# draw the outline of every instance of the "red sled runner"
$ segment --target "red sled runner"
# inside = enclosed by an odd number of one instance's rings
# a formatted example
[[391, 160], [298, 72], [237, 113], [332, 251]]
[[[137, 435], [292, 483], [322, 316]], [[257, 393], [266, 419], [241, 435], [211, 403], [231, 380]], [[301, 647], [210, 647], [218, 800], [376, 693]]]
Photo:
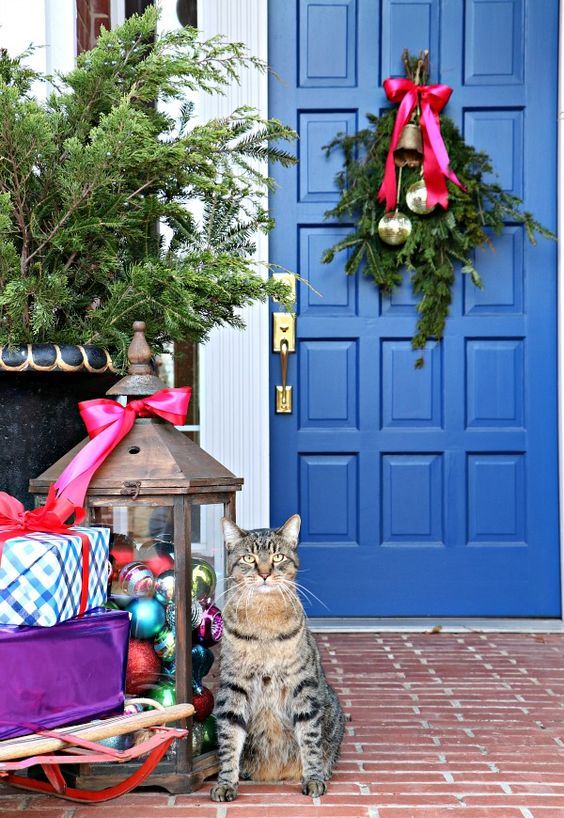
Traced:
[[[100, 803], [116, 798], [129, 792], [146, 780], [164, 756], [174, 740], [186, 738], [189, 730], [163, 726], [167, 724], [189, 718], [195, 713], [191, 704], [178, 704], [164, 708], [154, 703], [156, 710], [115, 717], [80, 725], [39, 732], [0, 742], [0, 781], [16, 788], [46, 794], [81, 803]], [[141, 765], [121, 783], [108, 788], [96, 791], [69, 787], [60, 768], [65, 765], [115, 762], [122, 763], [145, 757]], [[148, 731], [142, 742], [126, 750], [119, 750], [99, 744], [103, 740], [140, 731]], [[17, 774], [21, 771], [37, 765], [42, 768], [48, 781], [42, 781]]]

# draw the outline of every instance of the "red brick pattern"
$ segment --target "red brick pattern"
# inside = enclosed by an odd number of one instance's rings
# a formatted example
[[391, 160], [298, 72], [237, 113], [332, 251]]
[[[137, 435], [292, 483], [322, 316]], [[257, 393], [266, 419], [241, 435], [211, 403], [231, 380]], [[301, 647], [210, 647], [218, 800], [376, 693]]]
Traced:
[[238, 818], [449, 818], [564, 818], [564, 637], [559, 635], [493, 634], [392, 634], [322, 635], [318, 638], [329, 677], [350, 716], [341, 760], [327, 795], [313, 801], [301, 795], [297, 784], [273, 785], [241, 784], [239, 800], [229, 805], [213, 805], [208, 799], [209, 785], [194, 795], [180, 796], [152, 793], [130, 795], [105, 806], [87, 808], [42, 797], [28, 797], [0, 790], [0, 817], [40, 816], [44, 818]]
[[108, 30], [111, 26], [110, 7], [110, 0], [76, 0], [77, 16], [77, 52], [80, 53], [93, 47], [100, 32], [100, 29], [103, 24]]

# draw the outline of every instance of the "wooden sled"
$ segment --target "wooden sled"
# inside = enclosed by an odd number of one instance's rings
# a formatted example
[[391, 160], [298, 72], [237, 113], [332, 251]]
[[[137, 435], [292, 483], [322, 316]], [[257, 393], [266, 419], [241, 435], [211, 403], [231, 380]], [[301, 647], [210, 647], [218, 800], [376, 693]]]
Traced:
[[[189, 732], [185, 729], [163, 726], [168, 723], [190, 718], [195, 712], [191, 704], [177, 704], [165, 708], [149, 699], [133, 700], [159, 708], [151, 711], [119, 716], [85, 724], [41, 731], [17, 738], [0, 741], [0, 781], [16, 788], [57, 796], [72, 801], [84, 803], [99, 803], [113, 799], [125, 794], [141, 784], [154, 770], [175, 739], [185, 739]], [[115, 762], [122, 763], [136, 759], [146, 755], [141, 766], [120, 783], [100, 790], [77, 789], [68, 785], [61, 770], [62, 766], [72, 764]], [[126, 750], [119, 750], [99, 744], [101, 740], [124, 735], [142, 730], [152, 733], [140, 743]], [[21, 771], [37, 765], [41, 767], [47, 779], [43, 781], [19, 775]]]

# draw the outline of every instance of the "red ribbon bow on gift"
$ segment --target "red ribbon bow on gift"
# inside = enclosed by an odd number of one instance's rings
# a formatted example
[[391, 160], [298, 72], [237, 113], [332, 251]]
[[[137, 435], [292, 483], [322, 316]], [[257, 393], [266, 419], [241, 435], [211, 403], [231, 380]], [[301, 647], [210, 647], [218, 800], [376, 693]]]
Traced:
[[137, 417], [158, 416], [176, 425], [181, 425], [185, 421], [191, 394], [191, 387], [181, 387], [161, 390], [148, 398], [130, 401], [125, 407], [113, 400], [97, 399], [79, 403], [79, 409], [91, 440], [81, 449], [64, 470], [55, 484], [50, 487], [45, 505], [27, 512], [20, 501], [4, 492], [0, 492], [0, 561], [4, 543], [11, 538], [42, 533], [60, 534], [70, 536], [80, 536], [82, 543], [82, 585], [79, 616], [85, 612], [88, 600], [90, 543], [87, 535], [72, 528], [66, 521], [74, 513], [76, 525], [83, 520], [85, 513], [82, 507], [91, 477], [109, 454], [130, 431]]
[[78, 507], [67, 498], [62, 496], [57, 497], [53, 485], [49, 491], [45, 505], [30, 511], [26, 511], [22, 503], [14, 497], [4, 492], [0, 492], [0, 561], [5, 543], [12, 538], [32, 535], [38, 533], [45, 533], [80, 537], [82, 546], [82, 585], [79, 609], [79, 616], [85, 612], [88, 600], [90, 545], [90, 541], [85, 533], [73, 530], [66, 522], [71, 515], [75, 515], [75, 524], [79, 524], [84, 518], [84, 509]]
[[90, 481], [94, 473], [110, 453], [130, 431], [137, 417], [160, 417], [176, 425], [182, 425], [185, 421], [192, 391], [190, 387], [165, 388], [144, 399], [132, 400], [124, 406], [114, 400], [104, 399], [95, 399], [79, 403], [79, 410], [91, 439], [78, 453], [64, 470], [55, 484], [59, 496], [65, 497], [73, 504], [82, 505]]
[[423, 142], [423, 174], [427, 191], [427, 207], [431, 208], [438, 204], [447, 210], [448, 204], [448, 192], [445, 179], [447, 178], [463, 190], [466, 190], [450, 167], [448, 154], [441, 135], [439, 113], [447, 103], [452, 93], [452, 88], [444, 84], [428, 85], [418, 85], [408, 79], [396, 78], [389, 78], [384, 81], [384, 88], [389, 101], [399, 104], [385, 167], [384, 178], [378, 194], [378, 201], [386, 201], [386, 211], [395, 210], [397, 203], [397, 195], [394, 152], [404, 126], [408, 123], [414, 110], [419, 102], [421, 111], [420, 124]]

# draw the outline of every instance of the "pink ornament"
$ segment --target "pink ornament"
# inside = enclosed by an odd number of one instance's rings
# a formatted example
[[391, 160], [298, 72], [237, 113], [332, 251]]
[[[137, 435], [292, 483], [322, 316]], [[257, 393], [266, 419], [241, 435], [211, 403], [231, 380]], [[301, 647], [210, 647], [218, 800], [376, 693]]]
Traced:
[[207, 648], [217, 643], [221, 639], [223, 632], [223, 619], [221, 611], [215, 605], [211, 605], [203, 611], [203, 616], [197, 631], [199, 642]]
[[120, 571], [119, 576], [119, 581], [123, 591], [126, 595], [136, 598], [152, 596], [155, 590], [155, 580], [152, 571], [143, 562], [131, 562], [123, 567]]

